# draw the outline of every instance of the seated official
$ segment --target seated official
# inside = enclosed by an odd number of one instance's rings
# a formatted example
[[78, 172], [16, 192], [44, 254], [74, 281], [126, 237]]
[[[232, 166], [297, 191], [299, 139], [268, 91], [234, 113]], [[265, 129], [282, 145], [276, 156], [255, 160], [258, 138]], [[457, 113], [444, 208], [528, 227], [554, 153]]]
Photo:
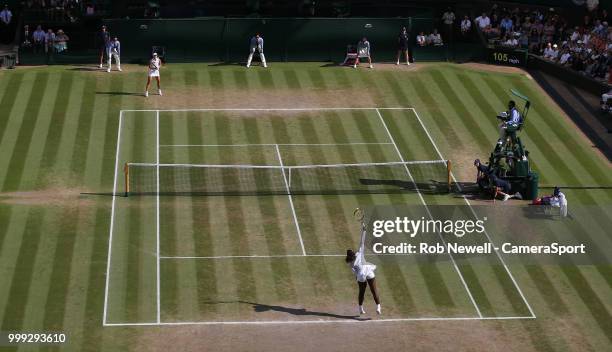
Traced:
[[509, 128], [515, 130], [519, 126], [522, 121], [519, 111], [516, 107], [516, 103], [511, 99], [508, 104], [508, 112], [502, 112], [498, 117], [503, 121], [499, 125], [500, 139], [504, 139]]

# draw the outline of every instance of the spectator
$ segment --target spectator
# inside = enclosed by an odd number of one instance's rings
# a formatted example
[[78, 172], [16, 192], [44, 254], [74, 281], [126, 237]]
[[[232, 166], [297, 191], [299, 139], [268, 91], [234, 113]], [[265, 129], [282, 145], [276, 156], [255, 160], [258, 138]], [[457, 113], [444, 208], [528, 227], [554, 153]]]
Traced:
[[571, 62], [571, 55], [569, 51], [569, 49], [564, 49], [561, 56], [560, 55], [559, 63], [564, 66], [568, 66]]
[[502, 20], [500, 24], [501, 35], [505, 35], [507, 33], [512, 32], [513, 28], [513, 22], [507, 14]]
[[528, 49], [529, 47], [529, 39], [528, 32], [522, 31], [524, 32], [521, 32], [518, 42], [519, 40], [519, 47], [523, 49]]
[[34, 52], [37, 52], [42, 51], [45, 45], [45, 43], [46, 35], [44, 29], [43, 31], [41, 25], [38, 25], [32, 36], [33, 40], [34, 50]]
[[532, 27], [532, 29], [529, 38], [529, 50], [533, 52], [538, 52], [540, 49], [540, 35], [537, 29], [537, 28]]
[[12, 19], [12, 13], [8, 7], [8, 5], [4, 5], [4, 9], [0, 12], [0, 21], [3, 23], [1, 24], [8, 27], [11, 23]]
[[427, 44], [427, 40], [424, 34], [424, 32], [420, 32], [416, 39], [418, 45], [422, 47], [426, 46]]
[[85, 15], [88, 16], [94, 16], [95, 14], [95, 8], [93, 4], [89, 3], [86, 7]]
[[554, 61], [557, 59], [559, 53], [557, 49], [557, 44], [551, 45], [550, 41], [547, 45], [546, 49], [544, 51], [544, 58], [549, 60]]
[[427, 41], [431, 44], [435, 46], [442, 46], [443, 44], [443, 42], [440, 34], [439, 34], [437, 29], [434, 29], [432, 33], [429, 36]]
[[5, 5], [3, 10], [0, 13], [0, 42], [3, 42], [7, 43], [12, 41], [12, 32], [11, 28], [12, 26], [12, 14], [7, 5]]
[[467, 36], [471, 30], [471, 25], [472, 25], [471, 21], [467, 15], [466, 14], [461, 22], [461, 32], [463, 36]]
[[52, 29], [49, 28], [45, 36], [45, 52], [49, 54], [53, 52], [54, 48], [55, 38], [55, 34]]
[[487, 26], [491, 25], [491, 21], [489, 17], [487, 16], [485, 12], [483, 12], [482, 15], [476, 18], [475, 21], [478, 26], [481, 30], [485, 29]]
[[61, 53], [67, 50], [67, 42], [69, 41], [69, 37], [66, 35], [62, 29], [59, 29], [56, 34], [54, 44], [54, 48], [56, 53]]
[[508, 34], [506, 37], [506, 39], [503, 44], [505, 46], [511, 48], [517, 48], [518, 46], [518, 41], [512, 34]]
[[554, 39], [555, 32], [555, 28], [554, 24], [550, 21], [547, 21], [543, 28], [543, 37], [542, 41], [545, 42], [552, 42]]

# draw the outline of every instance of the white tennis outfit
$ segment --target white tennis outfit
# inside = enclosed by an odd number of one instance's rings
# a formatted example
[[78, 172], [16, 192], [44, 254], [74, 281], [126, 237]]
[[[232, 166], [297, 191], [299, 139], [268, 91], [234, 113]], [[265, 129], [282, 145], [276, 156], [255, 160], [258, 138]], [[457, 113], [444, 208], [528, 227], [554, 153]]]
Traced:
[[157, 57], [155, 57], [151, 59], [149, 66], [149, 74], [148, 72], [149, 77], [158, 77], [160, 76], [159, 69], [161, 65], [161, 60]]
[[365, 247], [365, 236], [362, 236], [362, 238], [359, 250], [356, 254], [356, 259], [350, 264], [351, 268], [358, 282], [365, 282], [369, 279], [375, 278], [375, 275], [376, 265], [367, 262], [364, 255]]

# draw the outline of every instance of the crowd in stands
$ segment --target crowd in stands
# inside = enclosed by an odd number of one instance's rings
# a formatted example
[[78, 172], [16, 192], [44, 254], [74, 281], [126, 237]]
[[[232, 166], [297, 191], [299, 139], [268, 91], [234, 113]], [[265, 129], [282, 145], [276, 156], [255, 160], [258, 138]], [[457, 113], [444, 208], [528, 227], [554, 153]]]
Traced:
[[534, 54], [541, 55], [543, 58], [575, 70], [593, 78], [603, 80], [610, 78], [609, 72], [612, 65], [612, 27], [608, 26], [611, 19], [606, 10], [600, 10], [594, 9], [578, 23], [571, 23], [553, 8], [542, 10], [538, 8], [519, 8], [509, 9], [494, 5], [490, 11], [484, 12], [474, 20], [474, 24], [483, 34], [490, 43], [511, 48], [525, 49]]
[[33, 17], [39, 20], [57, 22], [76, 23], [83, 17], [89, 17], [98, 15], [100, 13], [102, 2], [94, 0], [85, 1], [79, 0], [26, 0], [21, 2], [21, 10]]
[[432, 32], [433, 33], [431, 33], [427, 35], [423, 32], [421, 32], [417, 35], [416, 40], [417, 45], [421, 47], [430, 46], [441, 46], [443, 45], [443, 41], [441, 35], [438, 31], [438, 30], [434, 28]]

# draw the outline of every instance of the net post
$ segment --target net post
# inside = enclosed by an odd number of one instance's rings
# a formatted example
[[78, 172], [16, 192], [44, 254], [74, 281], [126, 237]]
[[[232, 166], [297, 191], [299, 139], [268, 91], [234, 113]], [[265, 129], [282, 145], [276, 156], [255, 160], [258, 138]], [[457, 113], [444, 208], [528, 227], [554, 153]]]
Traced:
[[129, 175], [129, 166], [127, 162], [124, 165], [125, 186], [125, 197], [128, 197], [129, 195], [130, 190]]
[[448, 192], [451, 193], [452, 187], [451, 167], [451, 160], [447, 160], [446, 165], [447, 163], [447, 176]]

